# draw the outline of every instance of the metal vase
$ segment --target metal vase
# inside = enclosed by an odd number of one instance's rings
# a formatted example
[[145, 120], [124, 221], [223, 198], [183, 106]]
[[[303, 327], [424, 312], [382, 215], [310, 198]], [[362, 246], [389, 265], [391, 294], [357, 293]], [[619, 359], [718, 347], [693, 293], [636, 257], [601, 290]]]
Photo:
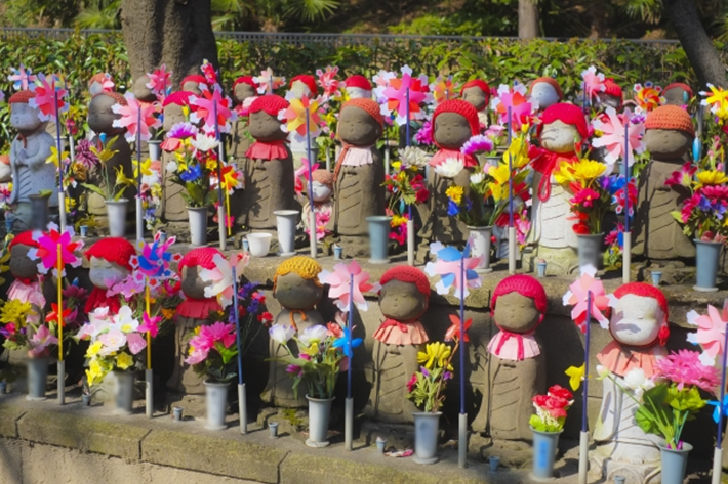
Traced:
[[126, 220], [128, 200], [126, 199], [122, 199], [117, 201], [107, 200], [106, 203], [110, 236], [115, 237], [124, 237], [126, 226]]
[[389, 263], [389, 243], [392, 217], [386, 216], [371, 216], [366, 219], [369, 226], [370, 258], [369, 262], [375, 264], [384, 264]]
[[208, 211], [207, 207], [187, 207], [190, 227], [191, 240], [191, 244], [197, 246], [205, 246], [207, 243], [207, 225]]
[[533, 437], [533, 462], [532, 477], [536, 480], [549, 480], [553, 478], [553, 474], [555, 459], [558, 447], [559, 437], [562, 432], [542, 432], [532, 429]]
[[115, 409], [115, 413], [127, 414], [131, 414], [133, 406], [134, 378], [135, 378], [134, 371], [123, 371], [115, 370], [113, 372], [115, 379], [114, 393]]
[[693, 449], [692, 445], [684, 442], [681, 450], [660, 447], [661, 461], [661, 484], [682, 484], [684, 480], [685, 476], [688, 457], [688, 453]]
[[149, 140], [148, 142], [149, 156], [152, 161], [161, 161], [161, 140]]
[[590, 264], [599, 270], [603, 257], [602, 248], [604, 236], [601, 232], [600, 234], [577, 234], [578, 242], [578, 262], [580, 267]]
[[206, 404], [207, 422], [204, 429], [215, 431], [223, 430], [227, 428], [226, 419], [228, 392], [230, 387], [230, 383], [218, 383], [204, 382], [206, 390]]
[[311, 397], [306, 394], [309, 404], [309, 438], [305, 443], [310, 447], [325, 447], [330, 444], [327, 438], [330, 414], [331, 405], [334, 399], [333, 397], [329, 399], [320, 399]]
[[490, 267], [491, 235], [492, 237], [492, 226], [480, 227], [476, 227], [468, 226], [472, 243], [472, 257], [478, 257], [483, 256], [483, 258], [475, 269], [479, 273], [487, 273], [493, 271]]
[[719, 261], [723, 243], [702, 241], [695, 238], [696, 250], [696, 284], [693, 289], [699, 292], [713, 292], [717, 291], [716, 283], [719, 266]]
[[437, 454], [439, 435], [439, 423], [442, 412], [413, 412], [415, 432], [414, 433], [414, 462], [425, 465], [434, 464], [440, 459]]
[[32, 219], [30, 225], [32, 230], [47, 230], [49, 211], [48, 203], [50, 195], [29, 194]]
[[27, 399], [32, 401], [45, 400], [45, 396], [47, 383], [48, 368], [50, 359], [47, 357], [42, 358], [29, 358], [27, 361], [28, 394]]

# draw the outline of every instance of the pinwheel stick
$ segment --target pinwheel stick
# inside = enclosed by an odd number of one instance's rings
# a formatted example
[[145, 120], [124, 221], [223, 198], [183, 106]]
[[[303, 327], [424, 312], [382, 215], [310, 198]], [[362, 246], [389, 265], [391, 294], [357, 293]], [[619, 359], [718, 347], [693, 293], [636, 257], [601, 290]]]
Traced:
[[237, 337], [236, 339], [237, 347], [238, 379], [239, 418], [240, 424], [240, 431], [242, 435], [247, 435], [247, 413], [246, 390], [243, 377], [242, 356], [242, 347], [241, 332], [239, 316], [238, 285], [238, 281], [237, 268], [233, 264], [232, 271], [233, 297], [233, 312], [235, 321]]
[[587, 484], [589, 439], [588, 428], [588, 398], [589, 392], [588, 387], [590, 343], [590, 330], [592, 314], [592, 307], [593, 295], [591, 291], [587, 292], [587, 304], [585, 324], [584, 364], [584, 372], [582, 392], [582, 417], [580, 437], [580, 445], [578, 469], [579, 484]]
[[[722, 359], [722, 371], [720, 391], [720, 396], [717, 407], [718, 411], [718, 430], [715, 450], [713, 467], [712, 484], [721, 484], [723, 452], [722, 446], [723, 440], [724, 418], [724, 401], [726, 394], [726, 366], [728, 363], [728, 330], [724, 330], [724, 337]], [[724, 303], [724, 309], [728, 304], [728, 298]], [[728, 329], [728, 322], [726, 322], [726, 329]]]
[[63, 328], [64, 324], [63, 311], [62, 277], [63, 271], [62, 247], [59, 243], [57, 246], [57, 258], [56, 265], [57, 275], [56, 279], [57, 285], [57, 311], [56, 309], [58, 332], [58, 345], [57, 380], [57, 390], [58, 402], [61, 406], [65, 404], [65, 368], [63, 338]]
[[[147, 366], [145, 374], [146, 386], [146, 413], [148, 418], [153, 418], [154, 407], [153, 396], [154, 395], [153, 384], [154, 379], [152, 365], [152, 343], [151, 328], [148, 328], [146, 337], [147, 341]], [[149, 281], [147, 279], [145, 292], [146, 312], [147, 316], [151, 319], [151, 297]]]
[[[415, 242], [414, 235], [414, 222], [412, 216], [412, 208], [411, 204], [407, 204], [408, 215], [406, 227], [407, 231], [407, 241], [408, 263], [409, 265], [414, 266], [414, 246]], [[408, 86], [405, 93], [406, 103], [406, 146], [409, 147], [411, 142], [410, 133], [410, 90]], [[389, 172], [389, 164], [387, 161], [387, 172]]]
[[516, 230], [514, 222], [514, 204], [513, 181], [512, 154], [509, 146], [509, 233], [509, 274], [516, 274], [516, 250], [517, 252], [516, 244], [517, 240]]
[[58, 192], [59, 214], [60, 228], [61, 232], [65, 231], [67, 221], [66, 218], [65, 204], [64, 175], [61, 142], [61, 124], [58, 107], [58, 93], [54, 88], [54, 111], [56, 135], [56, 144], [58, 164]]
[[625, 113], [624, 134], [624, 155], [623, 160], [624, 190], [624, 219], [623, 242], [623, 256], [622, 273], [623, 283], [630, 283], [631, 275], [631, 241], [630, 218], [629, 181], [630, 181], [629, 138], [629, 121]]
[[465, 383], [466, 362], [465, 355], [466, 349], [464, 335], [465, 337], [464, 316], [464, 290], [467, 283], [467, 274], [465, 270], [465, 251], [462, 251], [460, 259], [460, 303], [459, 312], [460, 322], [459, 337], [457, 343], [460, 347], [459, 359], [460, 373], [459, 371], [460, 393], [460, 411], [458, 421], [458, 465], [461, 469], [466, 467], [467, 447], [467, 424], [468, 422], [466, 410]]
[[348, 329], [348, 337], [345, 343], [348, 356], [347, 387], [347, 397], [345, 407], [345, 448], [350, 452], [353, 448], [353, 428], [354, 414], [352, 392], [352, 377], [353, 355], [352, 345], [353, 333], [353, 311], [354, 305], [353, 301], [354, 289], [354, 274], [350, 273], [350, 278], [349, 307], [347, 323]]
[[141, 107], [137, 106], [137, 111], [136, 138], [137, 181], [136, 194], [135, 200], [136, 204], [136, 236], [137, 240], [143, 240], [144, 236], [144, 224], [141, 187], [142, 174], [141, 163], [141, 134], [140, 129], [141, 121]]
[[223, 197], [222, 186], [221, 165], [223, 161], [224, 151], [222, 145], [219, 128], [217, 106], [217, 102], [213, 97], [212, 108], [213, 106], [214, 130], [215, 138], [218, 143], [218, 158], [216, 167], [217, 175], [218, 209], [217, 207], [219, 240], [219, 249], [224, 252], [227, 248], [227, 240], [226, 229], [227, 221], [226, 214], [230, 212], [226, 210], [225, 200], [230, 200]]
[[312, 258], [317, 258], [317, 238], [318, 234], [314, 200], [312, 168], [313, 163], [312, 156], [310, 129], [310, 104], [305, 107], [306, 119], [306, 132], [308, 167], [308, 183], [310, 211], [309, 217], [310, 237], [310, 254]]

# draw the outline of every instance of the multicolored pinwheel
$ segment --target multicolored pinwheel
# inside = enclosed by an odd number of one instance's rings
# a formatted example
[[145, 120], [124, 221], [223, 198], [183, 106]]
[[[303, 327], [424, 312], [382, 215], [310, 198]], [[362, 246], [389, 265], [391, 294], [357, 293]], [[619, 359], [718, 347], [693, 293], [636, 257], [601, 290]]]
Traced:
[[232, 304], [234, 297], [233, 272], [234, 266], [238, 277], [242, 274], [249, 261], [249, 254], [242, 252], [241, 253], [233, 254], [230, 260], [219, 254], [214, 255], [212, 261], [215, 267], [212, 269], [200, 269], [199, 276], [203, 281], [212, 282], [212, 285], [207, 286], [204, 293], [207, 298], [215, 297], [220, 305], [225, 308]]
[[595, 98], [599, 92], [605, 91], [605, 84], [604, 86], [605, 76], [601, 73], [597, 73], [596, 67], [592, 65], [590, 68], [581, 72], [582, 81], [581, 86], [590, 100]]
[[638, 83], [634, 85], [635, 99], [639, 106], [643, 108], [648, 113], [650, 112], [660, 105], [665, 103], [665, 98], [661, 96], [662, 88], [653, 84], [652, 82], [645, 82], [644, 85]]
[[194, 96], [190, 96], [190, 104], [197, 106], [197, 110], [191, 114], [190, 119], [193, 124], [204, 120], [203, 128], [206, 133], [211, 134], [218, 132], [228, 133], [232, 128], [232, 124], [237, 118], [237, 113], [232, 108], [232, 102], [230, 98], [222, 95], [222, 91], [220, 85], [214, 84], [212, 92], [205, 86], [201, 84], [202, 97]]
[[451, 76], [445, 77], [440, 76], [434, 83], [430, 84], [430, 89], [432, 92], [435, 106], [446, 100], [453, 99], [457, 96], [456, 86], [453, 82]]
[[319, 99], [311, 99], [305, 97], [301, 99], [292, 98], [288, 107], [279, 114], [279, 119], [286, 122], [282, 127], [287, 132], [294, 132], [305, 139], [307, 131], [307, 126], [306, 119], [308, 110], [308, 128], [310, 132], [310, 136], [317, 136], [321, 130], [320, 126], [321, 120], [318, 110], [319, 106]]
[[499, 123], [505, 125], [509, 123], [508, 116], [509, 106], [511, 109], [512, 121], [512, 130], [519, 130], [525, 118], [531, 115], [532, 111], [532, 105], [528, 100], [526, 96], [527, 90], [525, 85], [516, 82], [512, 88], [502, 83], [497, 90], [497, 96], [491, 100], [491, 107], [498, 115]]
[[644, 118], [642, 115], [642, 109], [638, 107], [635, 116], [631, 116], [627, 109], [623, 115], [618, 115], [613, 107], [606, 107], [605, 116], [601, 116], [595, 119], [592, 124], [595, 131], [602, 132], [592, 143], [594, 147], [605, 147], [607, 151], [604, 161], [611, 166], [618, 160], [624, 160], [624, 122], [629, 122], [629, 146], [630, 150], [629, 157], [631, 161], [635, 159], [635, 153], [642, 153], [646, 149], [646, 145], [642, 138], [645, 131]]
[[722, 355], [725, 350], [724, 345], [726, 326], [728, 323], [728, 307], [724, 307], [722, 311], [720, 311], [712, 305], [708, 305], [708, 314], [702, 315], [693, 310], [687, 313], [687, 320], [689, 324], [697, 326], [697, 332], [688, 334], [687, 341], [696, 345], [700, 345], [703, 351], [700, 357], [700, 361], [704, 364], [710, 366], [714, 366], [716, 357]]
[[335, 79], [338, 72], [338, 67], [328, 65], [324, 72], [320, 69], [316, 70], [317, 80], [317, 84], [323, 89], [325, 98], [329, 98], [335, 96], [342, 83]]
[[563, 306], [572, 305], [571, 318], [577, 325], [584, 335], [586, 332], [587, 324], [588, 294], [592, 294], [591, 316], [599, 321], [600, 325], [607, 330], [609, 321], [603, 313], [609, 307], [609, 300], [605, 293], [602, 281], [595, 277], [597, 272], [596, 268], [590, 265], [580, 267], [580, 277], [569, 286], [569, 290], [563, 297]]
[[728, 119], [728, 92], [721, 87], [713, 85], [709, 83], [707, 85], [711, 92], [701, 91], [698, 93], [706, 99], [701, 100], [701, 105], [710, 106], [710, 111], [722, 122]]
[[[462, 252], [453, 247], [443, 245], [439, 242], [431, 244], [431, 253], [436, 256], [436, 260], [426, 265], [425, 272], [431, 277], [438, 275], [442, 278], [435, 285], [438, 294], [447, 295], [453, 288], [455, 297], [465, 299], [469, 294], [469, 288], [478, 288], [481, 284], [481, 278], [475, 270], [481, 261], [482, 256], [470, 258], [470, 247], [468, 243]], [[465, 280], [464, 282], [461, 271], [461, 259], [464, 266]]]
[[133, 269], [144, 276], [151, 286], [157, 286], [162, 280], [172, 277], [173, 273], [170, 269], [171, 262], [179, 262], [183, 256], [178, 253], [173, 254], [168, 251], [175, 241], [175, 237], [170, 235], [165, 242], [161, 242], [161, 233], [158, 232], [155, 236], [153, 243], [149, 244], [142, 240], [137, 242], [137, 247], [139, 254], [131, 257], [130, 262]]
[[[424, 102], [428, 102], [431, 97], [429, 93], [429, 89], [427, 76], [423, 75], [416, 78], [411, 77], [412, 71], [406, 64], [401, 70], [402, 74], [402, 78], [392, 77], [389, 81], [389, 86], [383, 90], [383, 96], [386, 97], [386, 104], [382, 104], [382, 113], [387, 116], [391, 116], [396, 113], [396, 121], [398, 125], [404, 125], [409, 120], [424, 118], [424, 114], [420, 108], [420, 104]], [[409, 104], [406, 102], [409, 97]]]
[[[363, 295], [366, 292], [379, 292], [380, 286], [378, 282], [372, 283], [368, 282], [369, 278], [369, 274], [363, 270], [355, 259], [349, 264], [339, 263], [334, 266], [334, 272], [323, 270], [319, 275], [319, 280], [323, 283], [330, 284], [329, 297], [336, 300], [335, 304], [342, 311], [350, 311], [350, 303], [355, 303], [360, 310], [368, 310], [368, 305]], [[350, 289], [352, 278], [354, 282], [353, 294]]]
[[218, 83], [217, 74], [213, 66], [207, 59], [203, 59], [203, 62], [200, 68], [202, 73], [209, 85], [213, 85]]
[[122, 128], [126, 128], [125, 139], [129, 142], [135, 141], [138, 131], [141, 140], [149, 140], [151, 137], [150, 128], [157, 128], [161, 127], [161, 121], [154, 116], [155, 108], [153, 104], [141, 105], [130, 91], [127, 91], [124, 96], [128, 105], [117, 103], [112, 106], [112, 111], [122, 117], [113, 122], [113, 127]]
[[57, 269], [59, 266], [63, 267], [63, 273], [60, 277], [65, 276], [65, 266], [79, 267], [82, 262], [81, 256], [77, 254], [83, 248], [84, 244], [82, 240], [74, 242], [73, 239], [75, 233], [72, 227], [68, 227], [64, 232], [59, 232], [58, 226], [52, 222], [48, 224], [47, 231], [33, 231], [33, 238], [40, 246], [36, 249], [29, 249], [28, 256], [31, 260], [39, 260], [38, 267], [39, 272], [47, 274], [49, 270], [53, 269], [53, 275], [59, 277]]
[[34, 90], [37, 95], [33, 98], [29, 99], [28, 104], [39, 109], [39, 118], [43, 121], [55, 120], [56, 116], [60, 113], [68, 111], [69, 107], [68, 103], [64, 99], [68, 91], [56, 85], [58, 78], [55, 74], [48, 76], [39, 73], [36, 80], [36, 86]]
[[33, 75], [30, 68], [25, 68], [24, 64], [21, 63], [18, 69], [10, 68], [12, 74], [6, 79], [13, 83], [13, 88], [16, 90], [24, 90], [33, 89], [37, 76]]
[[157, 96], [160, 102], [165, 100], [164, 99], [171, 90], [172, 85], [170, 80], [172, 72], [166, 70], [166, 64], [162, 64], [159, 69], [148, 75], [150, 82], [146, 84], [147, 88], [151, 89], [153, 93]]
[[261, 71], [259, 77], [253, 77], [253, 81], [258, 85], [257, 90], [258, 94], [272, 94], [277, 89], [285, 85], [286, 80], [285, 77], [279, 77], [275, 76], [271, 68], [269, 68], [265, 71]]

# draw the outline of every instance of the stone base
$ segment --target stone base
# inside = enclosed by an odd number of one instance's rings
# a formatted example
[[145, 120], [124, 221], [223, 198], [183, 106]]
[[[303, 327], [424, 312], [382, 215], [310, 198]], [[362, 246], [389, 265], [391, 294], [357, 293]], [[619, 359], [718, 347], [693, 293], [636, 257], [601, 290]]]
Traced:
[[631, 463], [619, 461], [615, 461], [610, 458], [600, 455], [598, 450], [594, 451], [590, 451], [590, 469], [589, 474], [591, 479], [599, 480], [604, 479], [604, 482], [613, 482], [615, 476], [620, 476], [625, 478], [625, 484], [658, 484], [661, 482], [660, 469], [660, 462], [658, 461], [651, 463]]
[[682, 261], [653, 261], [648, 264], [643, 263], [637, 265], [638, 269], [644, 272], [644, 280], [651, 283], [651, 275], [652, 271], [662, 271], [661, 284], [678, 285], [692, 285], [695, 281], [695, 266], [689, 267]]
[[414, 436], [414, 427], [406, 425], [386, 424], [367, 421], [362, 423], [359, 435], [359, 441], [366, 445], [375, 445], [377, 437], [387, 440], [386, 445], [387, 449], [406, 450], [404, 449], [413, 448]]
[[536, 267], [536, 258], [545, 260], [548, 264], [547, 271], [549, 275], [562, 275], [574, 273], [578, 271], [578, 258], [576, 250], [571, 248], [561, 249], [555, 249], [538, 246], [533, 251], [523, 254], [523, 264], [527, 267]]
[[364, 236], [347, 236], [341, 235], [339, 238], [337, 245], [343, 248], [342, 257], [347, 259], [356, 258], [358, 259], [363, 258], [368, 258], [370, 254], [370, 249], [368, 237]]
[[470, 436], [468, 448], [468, 453], [471, 458], [479, 459], [487, 463], [490, 456], [498, 456], [500, 459], [500, 465], [513, 469], [530, 469], [532, 465], [533, 450], [527, 442], [496, 440], [476, 433]]

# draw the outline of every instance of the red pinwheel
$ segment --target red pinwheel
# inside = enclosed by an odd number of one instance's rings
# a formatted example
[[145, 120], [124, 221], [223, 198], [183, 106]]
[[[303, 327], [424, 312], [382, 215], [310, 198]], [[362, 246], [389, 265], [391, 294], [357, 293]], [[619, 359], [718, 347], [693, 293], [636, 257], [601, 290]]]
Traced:
[[411, 77], [412, 71], [406, 64], [402, 69], [402, 78], [393, 78], [389, 80], [389, 85], [383, 92], [383, 96], [387, 97], [387, 102], [383, 110], [389, 115], [393, 113], [397, 114], [396, 123], [403, 126], [407, 121], [407, 96], [409, 90], [409, 120], [422, 119], [424, 116], [420, 108], [421, 103], [427, 101], [428, 97], [427, 92], [429, 88], [426, 76], [422, 76], [415, 78]]
[[13, 83], [13, 88], [16, 90], [27, 90], [33, 87], [33, 84], [36, 80], [38, 76], [32, 75], [32, 71], [29, 67], [27, 70], [22, 62], [18, 69], [11, 68], [12, 74], [6, 79]]
[[61, 277], [65, 275], [65, 265], [69, 264], [73, 267], [81, 266], [82, 260], [76, 253], [82, 249], [84, 244], [82, 240], [74, 242], [73, 237], [75, 234], [72, 228], [68, 227], [65, 232], [59, 232], [57, 224], [49, 223], [48, 230], [43, 232], [37, 230], [33, 234], [33, 238], [40, 246], [36, 249], [29, 249], [28, 256], [31, 260], [40, 260], [38, 267], [39, 272], [47, 274], [50, 269], [53, 269], [53, 274], [58, 278], [57, 269], [59, 262], [59, 246], [60, 248], [60, 263], [64, 268], [63, 273]]
[[[460, 320], [459, 316], [450, 314], [452, 315], [449, 316], [452, 324], [448, 329], [445, 334], [445, 342], [456, 340], [461, 341], [460, 328]], [[472, 318], [468, 318], [463, 324], [464, 328], [464, 335], [462, 341], [469, 343], [470, 339], [468, 334], [468, 330], [469, 330], [472, 324]]]
[[127, 106], [117, 103], [112, 106], [112, 111], [122, 117], [113, 122], [113, 127], [122, 128], [126, 129], [125, 137], [128, 142], [133, 142], [136, 138], [138, 130], [141, 140], [149, 140], [151, 137], [150, 128], [157, 128], [161, 127], [161, 121], [154, 116], [156, 107], [152, 104], [142, 105], [139, 103], [131, 92], [127, 92], [124, 96], [127, 102]]
[[209, 135], [218, 132], [229, 132], [232, 126], [232, 122], [237, 119], [237, 113], [231, 108], [232, 102], [228, 96], [223, 97], [220, 85], [214, 84], [212, 93], [204, 84], [199, 86], [202, 92], [202, 97], [194, 96], [190, 96], [190, 104], [197, 106], [197, 110], [191, 116], [191, 122], [196, 123], [202, 120], [204, 123], [204, 129]]
[[[45, 318], [46, 322], [53, 322], [58, 323], [58, 305], [55, 303], [51, 303], [51, 313], [47, 314]], [[63, 326], [66, 326], [66, 321], [73, 318], [69, 318], [73, 310], [70, 308], [66, 308], [63, 310], [62, 319]]]
[[[351, 303], [355, 303], [360, 310], [368, 310], [368, 305], [362, 293], [369, 292], [378, 292], [380, 288], [379, 283], [368, 283], [369, 276], [367, 272], [363, 271], [357, 262], [354, 260], [348, 265], [344, 263], [339, 263], [334, 266], [334, 272], [322, 271], [319, 276], [320, 281], [330, 285], [329, 293], [329, 297], [336, 300], [337, 307], [342, 311], [348, 311]], [[353, 277], [353, 292], [351, 292], [351, 283]]]
[[67, 112], [69, 107], [64, 98], [68, 93], [68, 91], [56, 85], [58, 79], [54, 74], [47, 77], [39, 73], [36, 83], [35, 91], [36, 97], [29, 99], [28, 104], [32, 107], [39, 108], [39, 118], [43, 121], [55, 120], [58, 113]]
[[162, 64], [160, 68], [148, 75], [150, 82], [146, 84], [146, 87], [152, 90], [152, 91], [158, 98], [162, 102], [166, 96], [168, 88], [171, 88], [171, 82], [170, 80], [172, 72], [166, 70], [166, 64]]
[[527, 90], [525, 86], [521, 84], [515, 84], [512, 89], [507, 85], [501, 84], [497, 91], [498, 96], [491, 101], [491, 107], [497, 112], [500, 123], [505, 124], [509, 123], [508, 116], [509, 106], [511, 110], [513, 128], [517, 130], [522, 126], [523, 120], [528, 118], [532, 112], [532, 104], [527, 100], [526, 95]]
[[569, 305], [573, 306], [571, 313], [572, 318], [584, 335], [586, 332], [586, 321], [588, 305], [588, 293], [592, 294], [591, 316], [598, 320], [600, 324], [604, 329], [608, 328], [609, 320], [603, 313], [609, 306], [609, 301], [605, 293], [602, 281], [596, 278], [596, 268], [590, 265], [587, 265], [580, 268], [581, 274], [579, 278], [569, 286], [569, 290], [563, 297], [563, 305]]

